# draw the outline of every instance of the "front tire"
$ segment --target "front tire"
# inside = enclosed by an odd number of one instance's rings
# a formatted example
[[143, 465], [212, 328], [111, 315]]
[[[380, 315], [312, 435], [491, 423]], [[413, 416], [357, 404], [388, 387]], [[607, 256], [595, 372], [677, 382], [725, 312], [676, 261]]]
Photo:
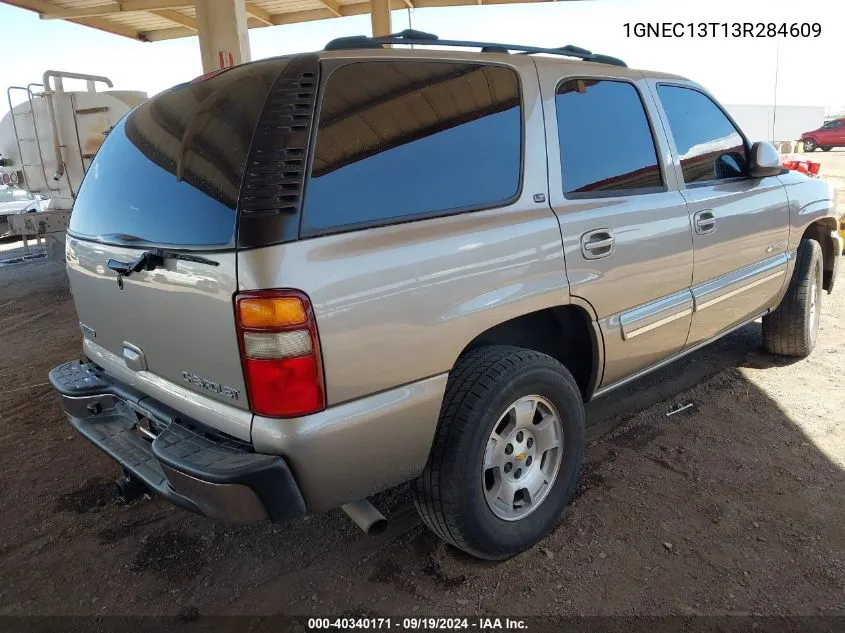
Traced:
[[443, 540], [481, 559], [496, 560], [506, 559], [534, 545], [554, 528], [574, 491], [583, 462], [585, 442], [584, 410], [580, 391], [568, 370], [558, 361], [540, 352], [507, 346], [492, 346], [478, 349], [460, 358], [450, 375], [435, 438], [425, 471], [410, 485], [417, 509], [424, 523]]
[[815, 140], [809, 138], [802, 141], [803, 145], [804, 152], [813, 152], [818, 146]]
[[798, 249], [794, 271], [787, 291], [780, 304], [775, 310], [763, 317], [762, 324], [763, 337], [766, 350], [772, 353], [786, 356], [805, 357], [809, 355], [815, 346], [819, 329], [823, 279], [822, 248], [816, 240], [806, 239], [801, 242]]

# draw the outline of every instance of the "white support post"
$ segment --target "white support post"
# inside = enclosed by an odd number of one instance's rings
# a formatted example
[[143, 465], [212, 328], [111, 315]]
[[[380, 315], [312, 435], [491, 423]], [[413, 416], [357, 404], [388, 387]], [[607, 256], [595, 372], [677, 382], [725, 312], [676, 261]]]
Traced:
[[203, 69], [205, 73], [250, 61], [250, 51], [245, 0], [195, 0], [196, 21], [201, 53]]
[[372, 36], [377, 37], [391, 34], [391, 13], [390, 0], [370, 0], [371, 16]]

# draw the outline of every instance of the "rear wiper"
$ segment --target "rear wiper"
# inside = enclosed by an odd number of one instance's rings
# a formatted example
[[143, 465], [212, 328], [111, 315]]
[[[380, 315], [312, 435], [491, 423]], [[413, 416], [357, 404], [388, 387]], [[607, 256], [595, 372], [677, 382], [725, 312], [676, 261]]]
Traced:
[[142, 270], [152, 271], [163, 264], [165, 259], [171, 259], [201, 263], [214, 266], [218, 266], [220, 262], [200, 256], [181, 253], [165, 249], [151, 249], [143, 252], [134, 262], [124, 262], [110, 258], [107, 263], [108, 268], [118, 273], [118, 275], [125, 277], [134, 272], [139, 272]]

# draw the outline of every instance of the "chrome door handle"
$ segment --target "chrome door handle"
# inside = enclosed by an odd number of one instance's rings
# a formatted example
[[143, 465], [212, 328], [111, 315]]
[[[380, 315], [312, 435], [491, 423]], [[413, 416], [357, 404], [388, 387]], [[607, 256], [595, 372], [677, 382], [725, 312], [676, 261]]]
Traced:
[[696, 233], [701, 234], [713, 233], [716, 229], [716, 220], [715, 215], [712, 210], [703, 210], [694, 214], [694, 224]]
[[596, 259], [608, 256], [612, 254], [615, 242], [615, 237], [610, 229], [597, 229], [586, 233], [581, 236], [581, 248], [583, 256], [587, 259]]

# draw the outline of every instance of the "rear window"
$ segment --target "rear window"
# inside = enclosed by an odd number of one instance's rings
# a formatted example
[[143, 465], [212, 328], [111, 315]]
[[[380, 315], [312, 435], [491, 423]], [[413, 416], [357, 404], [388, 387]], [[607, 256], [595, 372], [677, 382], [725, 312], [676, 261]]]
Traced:
[[520, 189], [522, 140], [522, 117], [518, 77], [512, 69], [493, 65], [420, 61], [377, 61], [352, 63], [335, 70], [327, 80], [320, 113], [310, 180], [307, 184], [302, 229], [304, 235], [407, 220], [506, 204], [515, 199]]
[[146, 102], [122, 119], [109, 133], [87, 173], [76, 199], [69, 227], [72, 233], [81, 237], [102, 237], [105, 242], [141, 241], [154, 244], [202, 247], [230, 247], [234, 241], [238, 194], [252, 137], [269, 89], [284, 64], [278, 60], [268, 60], [231, 69], [207, 80], [181, 85]]

